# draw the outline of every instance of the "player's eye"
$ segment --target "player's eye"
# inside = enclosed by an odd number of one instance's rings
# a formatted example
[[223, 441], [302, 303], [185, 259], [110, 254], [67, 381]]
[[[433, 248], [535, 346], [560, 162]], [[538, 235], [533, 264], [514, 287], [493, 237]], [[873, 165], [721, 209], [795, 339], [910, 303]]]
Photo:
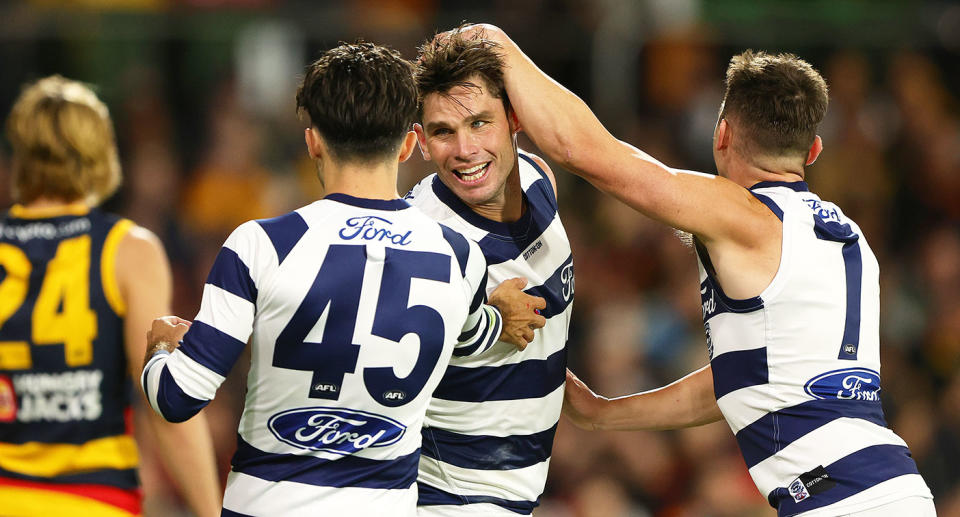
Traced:
[[471, 127], [474, 128], [478, 128], [483, 126], [487, 124], [488, 122], [489, 121], [481, 120], [476, 120], [471, 123]]
[[451, 130], [447, 128], [438, 128], [433, 131], [433, 136], [442, 136], [452, 134]]

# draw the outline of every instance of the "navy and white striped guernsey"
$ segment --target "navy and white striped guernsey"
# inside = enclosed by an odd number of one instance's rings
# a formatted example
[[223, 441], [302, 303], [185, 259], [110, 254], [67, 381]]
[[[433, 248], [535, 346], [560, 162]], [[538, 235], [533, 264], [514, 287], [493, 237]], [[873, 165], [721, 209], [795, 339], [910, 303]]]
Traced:
[[526, 207], [522, 217], [514, 223], [495, 222], [478, 215], [453, 194], [434, 174], [420, 181], [406, 197], [428, 215], [477, 242], [488, 262], [488, 293], [506, 279], [521, 276], [528, 279], [526, 292], [546, 299], [546, 309], [541, 313], [548, 320], [525, 350], [518, 353], [512, 344], [500, 342], [484, 353], [466, 358], [454, 357], [430, 403], [423, 432], [423, 445], [419, 476], [421, 515], [434, 511], [454, 512], [459, 509], [485, 513], [529, 514], [538, 503], [545, 483], [553, 441], [562, 406], [566, 361], [566, 345], [574, 292], [573, 262], [570, 245], [557, 211], [557, 203], [551, 182], [530, 157], [520, 153], [519, 171]]
[[177, 351], [155, 353], [140, 379], [152, 407], [169, 421], [185, 421], [208, 403], [250, 339], [251, 359], [244, 410], [239, 426], [238, 443], [224, 497], [224, 515], [416, 515], [416, 479], [423, 420], [429, 398], [440, 381], [451, 355], [480, 354], [500, 335], [501, 317], [497, 310], [485, 304], [486, 264], [477, 245], [400, 200], [369, 200], [336, 194], [280, 217], [242, 224], [227, 240], [209, 273], [198, 315]]
[[780, 515], [844, 515], [912, 496], [932, 497], [903, 440], [886, 427], [880, 401], [879, 301], [879, 266], [858, 225], [833, 204], [808, 191], [805, 183], [762, 182], [750, 189], [782, 222], [783, 234], [780, 267], [770, 285], [756, 298], [735, 300], [727, 297], [718, 284], [706, 252], [698, 245], [703, 316], [718, 405], [734, 433], [754, 483]]

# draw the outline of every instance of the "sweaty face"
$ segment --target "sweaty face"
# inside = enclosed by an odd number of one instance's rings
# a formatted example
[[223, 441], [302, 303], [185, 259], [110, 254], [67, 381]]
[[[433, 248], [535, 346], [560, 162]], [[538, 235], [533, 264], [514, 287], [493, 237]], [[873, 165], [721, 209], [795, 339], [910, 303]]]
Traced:
[[438, 168], [438, 174], [442, 182], [462, 200], [476, 211], [494, 219], [506, 203], [505, 184], [516, 166], [515, 127], [508, 116], [501, 99], [492, 96], [481, 80], [477, 80], [478, 88], [455, 87], [446, 95], [434, 93], [425, 96], [423, 107], [422, 130], [417, 128], [421, 147]]

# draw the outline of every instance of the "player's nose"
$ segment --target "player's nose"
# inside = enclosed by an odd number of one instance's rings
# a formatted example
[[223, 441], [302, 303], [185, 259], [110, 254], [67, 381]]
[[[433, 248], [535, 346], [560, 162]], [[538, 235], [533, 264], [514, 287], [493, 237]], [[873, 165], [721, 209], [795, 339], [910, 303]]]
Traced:
[[478, 153], [480, 148], [476, 141], [475, 137], [465, 132], [461, 132], [457, 135], [455, 151], [457, 158], [468, 158]]

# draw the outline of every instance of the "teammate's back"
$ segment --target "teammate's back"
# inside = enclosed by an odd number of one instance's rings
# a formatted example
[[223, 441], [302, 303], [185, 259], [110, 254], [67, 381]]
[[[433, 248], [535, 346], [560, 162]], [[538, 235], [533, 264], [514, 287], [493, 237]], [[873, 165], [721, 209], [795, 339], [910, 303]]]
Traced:
[[717, 403], [736, 437], [747, 466], [760, 491], [783, 516], [812, 511], [849, 513], [909, 497], [931, 497], [904, 441], [886, 426], [880, 400], [879, 265], [858, 225], [831, 202], [822, 200], [802, 182], [760, 182], [750, 189], [783, 223], [782, 251], [778, 271], [768, 287], [757, 298], [732, 300], [723, 293], [707, 254], [698, 245], [703, 313]]
[[389, 508], [399, 514], [415, 505], [421, 427], [427, 403], [452, 353], [468, 354], [485, 350], [500, 334], [499, 314], [484, 304], [486, 265], [476, 245], [433, 221], [402, 200], [374, 200], [335, 194], [284, 216], [244, 224], [233, 233], [218, 256], [205, 286], [203, 305], [181, 347], [164, 361], [158, 354], [148, 366], [144, 382], [152, 403], [168, 420], [186, 419], [210, 400], [250, 338], [252, 356], [244, 411], [224, 504], [225, 508], [253, 515], [316, 511], [339, 511], [372, 514]]

